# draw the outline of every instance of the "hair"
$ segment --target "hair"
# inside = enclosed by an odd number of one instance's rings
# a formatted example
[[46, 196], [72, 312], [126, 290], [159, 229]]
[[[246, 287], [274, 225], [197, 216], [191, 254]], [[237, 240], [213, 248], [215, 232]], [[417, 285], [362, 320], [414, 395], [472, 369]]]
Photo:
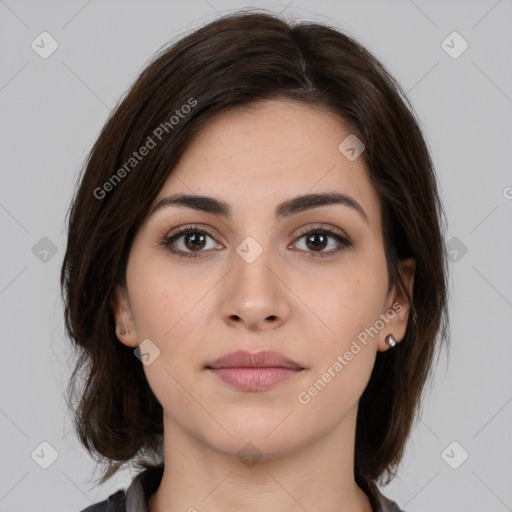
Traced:
[[[294, 24], [270, 13], [241, 11], [218, 18], [163, 48], [152, 58], [111, 114], [84, 163], [81, 178], [68, 211], [68, 241], [60, 278], [63, 297], [66, 332], [76, 349], [77, 361], [69, 382], [66, 398], [79, 400], [73, 407], [74, 429], [88, 452], [106, 467], [100, 482], [104, 483], [129, 461], [144, 468], [162, 454], [163, 410], [149, 386], [142, 366], [131, 349], [118, 341], [110, 301], [116, 283], [126, 285], [126, 266], [133, 239], [161, 188], [182, 155], [201, 128], [229, 110], [266, 100], [289, 99], [339, 115], [366, 147], [362, 154], [369, 178], [381, 199], [384, 245], [390, 286], [397, 283], [408, 297], [411, 315], [403, 341], [392, 350], [378, 353], [370, 380], [360, 399], [356, 428], [354, 467], [356, 481], [366, 489], [387, 476], [386, 484], [394, 477], [412, 427], [419, 414], [423, 388], [431, 376], [435, 349], [448, 340], [447, 289], [447, 261], [442, 233], [445, 216], [438, 192], [432, 161], [414, 111], [397, 81], [366, 48], [338, 29], [320, 23], [302, 22]], [[397, 269], [401, 260], [415, 258], [416, 268], [411, 300]], [[155, 144], [142, 159], [134, 158], [136, 150]], [[78, 376], [85, 372], [84, 383]]]

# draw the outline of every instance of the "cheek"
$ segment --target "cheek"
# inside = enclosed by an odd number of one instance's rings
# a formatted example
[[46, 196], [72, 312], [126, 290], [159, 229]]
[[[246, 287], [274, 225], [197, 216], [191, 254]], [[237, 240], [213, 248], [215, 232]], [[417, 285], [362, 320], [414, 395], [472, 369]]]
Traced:
[[375, 360], [375, 351], [362, 347], [358, 353], [352, 354], [350, 362], [345, 358], [344, 353], [337, 355], [311, 375], [297, 395], [296, 399], [299, 409], [310, 421], [317, 422], [324, 427], [337, 425], [358, 402], [369, 381]]
[[309, 415], [325, 415], [326, 410], [332, 411], [333, 421], [339, 421], [359, 399], [369, 381], [376, 357], [376, 339], [369, 330], [378, 321], [386, 289], [386, 280], [381, 278], [380, 274], [368, 271], [351, 277], [339, 278], [336, 285], [327, 292], [315, 296], [317, 310], [321, 312], [321, 320], [328, 329], [321, 329], [328, 335], [318, 337], [311, 349], [311, 359], [314, 363], [311, 368], [310, 375], [297, 398], [298, 403], [305, 407]]
[[379, 258], [367, 262], [361, 257], [351, 265], [347, 265], [335, 276], [331, 276], [329, 287], [309, 292], [308, 298], [312, 311], [317, 311], [322, 322], [315, 321], [325, 335], [318, 335], [311, 354], [311, 360], [315, 361], [308, 383], [310, 387], [302, 390], [305, 394], [303, 403], [310, 401], [313, 407], [333, 407], [340, 413], [357, 401], [368, 383], [375, 361], [377, 349], [377, 339], [376, 332], [373, 328], [380, 317], [387, 289], [387, 273], [385, 269], [385, 262], [379, 263]]
[[316, 281], [317, 286], [312, 286], [309, 278], [305, 280], [301, 291], [304, 301], [317, 316], [316, 322], [321, 321], [319, 325], [322, 329], [324, 339], [328, 338], [337, 345], [337, 349], [341, 349], [362, 331], [375, 323], [378, 318], [385, 300], [387, 285], [387, 274], [383, 264], [384, 272], [375, 261], [364, 266], [364, 259], [360, 258], [349, 265], [340, 266], [340, 269], [327, 275], [317, 276]]
[[204, 283], [197, 282], [193, 276], [189, 276], [182, 266], [169, 262], [169, 257], [162, 248], [162, 254], [149, 254], [145, 257], [143, 252], [137, 253], [135, 250], [128, 263], [127, 277], [134, 319], [139, 339], [149, 338], [164, 343], [167, 338], [172, 337], [173, 333], [192, 308], [200, 301], [204, 291]]

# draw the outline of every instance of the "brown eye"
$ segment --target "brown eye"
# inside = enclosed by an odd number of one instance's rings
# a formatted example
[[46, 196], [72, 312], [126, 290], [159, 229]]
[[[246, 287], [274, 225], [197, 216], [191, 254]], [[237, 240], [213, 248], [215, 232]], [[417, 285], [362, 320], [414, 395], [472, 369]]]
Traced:
[[205, 237], [202, 233], [198, 232], [191, 232], [183, 235], [184, 244], [187, 249], [194, 251], [204, 248], [205, 244]]
[[[320, 227], [313, 227], [302, 233], [298, 240], [304, 239], [306, 249], [300, 249], [309, 253], [314, 257], [323, 257], [332, 256], [347, 248], [352, 247], [352, 242], [344, 236], [333, 231]], [[335, 242], [330, 250], [325, 251], [324, 249], [329, 246], [329, 239], [333, 239]]]
[[209, 249], [217, 247], [216, 243], [211, 244], [211, 246], [207, 247], [209, 237], [214, 243], [213, 235], [203, 228], [203, 230], [193, 226], [185, 226], [169, 236], [164, 238], [161, 243], [172, 253], [182, 257], [197, 257], [201, 256], [203, 252], [207, 251], [203, 249]]
[[328, 236], [322, 233], [313, 233], [311, 234], [305, 235], [306, 245], [311, 249], [316, 250], [320, 250], [324, 249], [327, 245], [328, 241]]

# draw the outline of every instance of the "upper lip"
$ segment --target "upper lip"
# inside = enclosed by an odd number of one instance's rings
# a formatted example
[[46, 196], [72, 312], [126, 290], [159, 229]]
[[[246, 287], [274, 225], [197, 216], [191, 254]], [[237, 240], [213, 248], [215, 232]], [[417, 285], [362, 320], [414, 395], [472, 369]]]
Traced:
[[242, 350], [238, 350], [224, 355], [205, 366], [209, 369], [226, 368], [234, 368], [281, 367], [293, 369], [304, 369], [301, 365], [279, 353], [274, 351], [263, 351], [255, 353]]

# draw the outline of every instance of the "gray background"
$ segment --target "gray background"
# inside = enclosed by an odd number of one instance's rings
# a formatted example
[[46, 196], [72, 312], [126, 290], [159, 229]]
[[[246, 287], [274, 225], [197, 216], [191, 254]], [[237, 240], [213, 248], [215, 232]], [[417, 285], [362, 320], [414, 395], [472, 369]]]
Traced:
[[[1, 448], [0, 511], [78, 511], [127, 485], [135, 473], [127, 469], [101, 487], [94, 486], [95, 464], [74, 437], [62, 394], [70, 373], [71, 346], [64, 336], [58, 280], [66, 239], [64, 219], [79, 168], [110, 111], [159, 47], [223, 13], [245, 6], [266, 7], [302, 19], [330, 22], [357, 38], [384, 63], [404, 87], [421, 121], [438, 173], [449, 222], [447, 239], [451, 256], [451, 357], [443, 353], [397, 478], [382, 491], [409, 512], [431, 511], [498, 512], [512, 510], [512, 448], [510, 438], [512, 415], [511, 357], [512, 307], [511, 241], [512, 197], [511, 147], [512, 121], [512, 0], [452, 1], [402, 0], [379, 2], [293, 0], [289, 3], [244, 4], [234, 0], [191, 0], [183, 4], [159, 1], [0, 1], [0, 38], [2, 61], [0, 69], [1, 149], [0, 227], [1, 231], [0, 305], [2, 341], [0, 407]], [[58, 42], [58, 49], [45, 60], [30, 45], [45, 30]], [[465, 52], [453, 59], [441, 43], [455, 30], [470, 44]], [[46, 470], [39, 465], [51, 462], [51, 451], [41, 442], [48, 442], [59, 456]], [[461, 51], [462, 40], [447, 39], [452, 53]], [[462, 464], [464, 450], [470, 455]]]

